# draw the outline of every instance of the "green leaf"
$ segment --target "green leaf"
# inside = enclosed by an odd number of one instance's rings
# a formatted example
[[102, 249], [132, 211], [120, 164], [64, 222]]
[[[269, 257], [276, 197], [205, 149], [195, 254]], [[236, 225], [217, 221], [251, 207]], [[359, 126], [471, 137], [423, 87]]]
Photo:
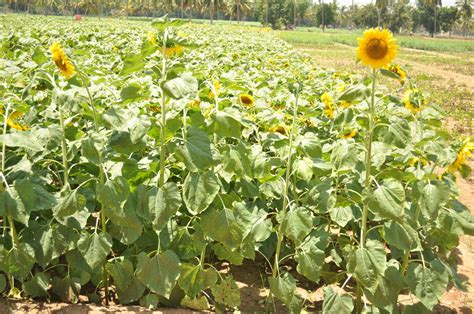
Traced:
[[13, 248], [9, 251], [7, 256], [8, 274], [16, 278], [21, 280], [25, 279], [30, 276], [30, 273], [35, 263], [34, 253], [29, 245], [22, 243], [18, 246]]
[[405, 148], [410, 141], [410, 126], [406, 120], [400, 119], [395, 120], [397, 121], [391, 121], [389, 128], [388, 126], [388, 131], [385, 135], [384, 140], [387, 144], [391, 144], [399, 148]]
[[221, 137], [228, 137], [241, 138], [241, 124], [238, 118], [233, 115], [223, 111], [218, 111], [215, 115], [213, 121], [213, 125], [214, 133]]
[[433, 183], [431, 182], [428, 183], [423, 187], [421, 200], [421, 204], [426, 211], [428, 211], [426, 215], [428, 219], [435, 219], [438, 215], [440, 209], [449, 199], [450, 191], [443, 183], [438, 181], [434, 181]]
[[33, 53], [32, 58], [33, 61], [39, 65], [41, 65], [48, 61], [48, 59], [44, 53], [42, 48], [40, 46], [36, 46]]
[[339, 226], [344, 227], [348, 224], [347, 223], [354, 219], [354, 215], [350, 206], [346, 206], [342, 207], [338, 207], [330, 208], [329, 212], [331, 219], [332, 220], [338, 224]]
[[138, 260], [136, 276], [145, 286], [155, 293], [164, 297], [169, 298], [172, 291], [181, 273], [181, 265], [179, 259], [174, 252], [168, 250], [160, 254], [154, 256], [153, 258], [149, 258], [146, 253], [142, 252], [137, 257]]
[[365, 99], [370, 93], [369, 89], [365, 85], [361, 84], [353, 86], [352, 86], [348, 88], [340, 95], [338, 100], [343, 101], [350, 101], [348, 102], [356, 101], [360, 101]]
[[273, 278], [273, 277], [268, 278], [271, 293], [288, 307], [292, 313], [299, 313], [301, 309], [303, 301], [296, 292], [296, 281], [290, 273], [286, 272], [280, 277]]
[[41, 143], [41, 142], [36, 136], [36, 134], [31, 131], [25, 131], [19, 132], [11, 133], [0, 135], [0, 142], [2, 142], [8, 147], [15, 147], [24, 148], [36, 152], [42, 151], [44, 148]]
[[35, 298], [38, 297], [48, 297], [49, 295], [50, 294], [46, 291], [49, 289], [49, 277], [47, 274], [43, 273], [37, 273], [32, 279], [28, 281], [23, 283], [23, 289], [29, 297]]
[[217, 303], [225, 305], [231, 308], [235, 308], [239, 306], [241, 302], [240, 296], [240, 292], [236, 283], [231, 276], [226, 276], [225, 278], [215, 285], [211, 286], [211, 291]]
[[127, 259], [120, 260], [116, 260], [112, 263], [108, 263], [106, 267], [111, 276], [113, 277], [117, 292], [118, 297], [121, 304], [126, 304], [137, 301], [143, 294], [146, 288], [134, 275], [134, 270], [133, 265], [131, 261]]
[[379, 282], [374, 294], [373, 292], [366, 290], [364, 290], [365, 295], [372, 304], [380, 308], [388, 306], [397, 304], [398, 296], [401, 290], [404, 286], [403, 279], [398, 268], [399, 266], [397, 262], [396, 266], [391, 266], [387, 267], [383, 276], [379, 278]]
[[0, 293], [2, 293], [6, 288], [7, 284], [6, 279], [4, 274], [0, 274]]
[[298, 246], [310, 232], [313, 226], [313, 215], [307, 208], [303, 207], [298, 207], [289, 210], [283, 218], [281, 225], [281, 229], [285, 236], [286, 236], [296, 243]]
[[406, 282], [412, 293], [430, 310], [432, 310], [443, 294], [447, 286], [449, 280], [448, 273], [442, 263], [437, 260], [434, 260], [430, 263], [432, 268], [425, 267], [421, 264], [417, 263], [411, 263], [408, 268], [406, 275]]
[[96, 135], [90, 134], [90, 135], [84, 138], [81, 142], [81, 152], [83, 157], [84, 157], [90, 162], [96, 165], [99, 165], [101, 153], [103, 148], [103, 144], [99, 137]]
[[296, 258], [298, 262], [297, 269], [298, 273], [315, 282], [319, 282], [320, 276], [320, 272], [322, 268], [325, 263], [325, 252], [321, 250], [314, 246], [311, 246], [297, 253]]
[[363, 284], [365, 288], [372, 292], [376, 290], [379, 278], [383, 275], [387, 266], [386, 263], [386, 256], [383, 244], [374, 240], [368, 240], [365, 248], [360, 247], [354, 250], [349, 254], [347, 261], [347, 269], [348, 273], [353, 275], [357, 280]]
[[139, 304], [143, 307], [150, 310], [155, 309], [157, 308], [159, 301], [158, 296], [154, 294], [149, 294], [147, 295], [142, 297], [140, 300]]
[[78, 303], [81, 287], [80, 283], [78, 278], [71, 278], [67, 277], [63, 278], [58, 277], [54, 277], [52, 283], [52, 288], [53, 292], [59, 296], [62, 301], [68, 302], [73, 304]]
[[10, 216], [14, 219], [26, 225], [27, 225], [29, 220], [30, 214], [26, 209], [23, 203], [16, 196], [16, 192], [13, 188], [9, 188], [11, 189], [0, 192], [0, 213], [4, 216]]
[[297, 147], [301, 149], [307, 157], [314, 158], [320, 158], [322, 154], [322, 151], [320, 141], [317, 135], [311, 132], [306, 132], [303, 136], [299, 136], [296, 140], [298, 144]]
[[78, 192], [76, 189], [72, 191], [68, 188], [60, 194], [63, 194], [58, 204], [53, 208], [53, 212], [56, 217], [64, 217], [69, 216], [85, 208], [86, 202], [86, 197]]
[[122, 70], [121, 69], [120, 75], [127, 75], [138, 71], [142, 69], [145, 65], [144, 59], [142, 54], [131, 54], [125, 58]]
[[95, 269], [104, 263], [107, 256], [111, 251], [112, 245], [112, 240], [111, 236], [107, 233], [102, 232], [99, 234], [95, 232], [91, 234], [83, 234], [81, 238], [77, 244], [77, 248], [84, 258], [86, 262], [90, 267], [91, 269]]
[[418, 237], [416, 233], [411, 227], [407, 225], [407, 229], [408, 228], [412, 229], [411, 232], [407, 231], [404, 225], [394, 221], [390, 221], [385, 223], [384, 228], [384, 238], [387, 242], [387, 243], [396, 247], [401, 250], [406, 251], [413, 250], [416, 246], [416, 242], [414, 237], [413, 239], [413, 232], [415, 232], [414, 236]]
[[199, 173], [189, 173], [184, 182], [183, 189], [183, 195], [184, 201], [188, 210], [192, 215], [196, 215], [207, 209], [217, 195], [220, 189], [220, 182], [217, 176], [212, 171], [208, 171], [201, 174]]
[[139, 85], [135, 83], [136, 84], [132, 84], [125, 87], [121, 90], [120, 94], [122, 101], [128, 100], [132, 100], [137, 98], [140, 97], [140, 87]]
[[323, 311], [324, 314], [343, 314], [347, 313], [348, 314], [352, 313], [354, 306], [352, 296], [346, 293], [336, 292], [329, 286], [324, 288], [324, 292]]
[[380, 216], [392, 219], [397, 219], [403, 216], [404, 212], [405, 193], [402, 183], [394, 179], [386, 179], [385, 182], [374, 190], [372, 198], [369, 203], [369, 209], [373, 212], [380, 215]]
[[208, 288], [212, 286], [217, 282], [218, 276], [215, 270], [211, 268], [204, 270], [201, 265], [197, 265], [183, 264], [182, 269], [181, 275], [178, 281], [179, 286], [180, 286], [189, 298], [194, 298], [203, 290]]
[[177, 157], [181, 160], [188, 166], [189, 170], [195, 172], [199, 169], [205, 171], [209, 169], [214, 163], [213, 157], [211, 149], [211, 143], [206, 132], [194, 127], [188, 128], [187, 138], [184, 146], [178, 147], [176, 151]]
[[198, 83], [197, 79], [189, 75], [175, 78], [164, 83], [163, 88], [164, 92], [170, 97], [177, 99], [185, 98], [189, 99], [193, 99], [196, 97], [198, 89]]
[[388, 70], [382, 68], [382, 69], [379, 70], [381, 74], [385, 76], [394, 79], [399, 80], [402, 78], [398, 74], [392, 71]]
[[181, 306], [192, 309], [196, 311], [205, 311], [209, 309], [210, 305], [208, 300], [206, 296], [197, 297], [192, 299], [187, 296], [186, 296], [180, 301]]
[[155, 227], [158, 231], [163, 229], [164, 227], [172, 217], [178, 210], [182, 203], [181, 194], [177, 185], [172, 182], [167, 182], [163, 186], [157, 190], [155, 188], [150, 192], [149, 197], [149, 204], [150, 210], [154, 211], [155, 217], [153, 223]]
[[231, 249], [238, 247], [242, 241], [243, 237], [245, 231], [232, 210], [225, 208], [221, 210], [216, 210], [214, 207], [204, 212], [201, 218], [201, 227], [207, 236], [214, 240], [222, 243]]

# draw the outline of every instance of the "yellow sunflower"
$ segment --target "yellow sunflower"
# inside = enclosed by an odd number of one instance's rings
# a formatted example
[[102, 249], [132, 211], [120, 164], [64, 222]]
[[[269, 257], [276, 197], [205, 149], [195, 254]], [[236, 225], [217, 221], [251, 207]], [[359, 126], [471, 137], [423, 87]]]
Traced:
[[331, 119], [334, 118], [334, 110], [333, 105], [334, 105], [332, 97], [328, 94], [329, 93], [324, 92], [320, 99], [325, 105], [324, 114]]
[[200, 102], [201, 104], [200, 100], [193, 100], [187, 104], [187, 107], [191, 109], [200, 110]]
[[413, 114], [416, 114], [422, 111], [426, 105], [427, 101], [423, 94], [419, 89], [415, 88], [406, 91], [403, 98], [403, 102], [406, 108], [410, 110]]
[[171, 47], [166, 47], [165, 52], [165, 53], [168, 58], [172, 58], [172, 57], [181, 55], [184, 51], [184, 47], [180, 45], [175, 45]]
[[342, 101], [338, 104], [343, 108], [348, 108], [353, 104], [349, 101]]
[[24, 114], [23, 113], [18, 111], [13, 111], [8, 117], [6, 121], [7, 125], [11, 128], [21, 131], [24, 131], [29, 130], [28, 126], [24, 125], [21, 124], [17, 122]]
[[349, 139], [354, 137], [357, 133], [357, 131], [355, 130], [349, 130], [344, 132], [339, 136], [344, 139]]
[[268, 131], [272, 133], [279, 133], [283, 135], [287, 135], [287, 130], [290, 128], [286, 125], [278, 125], [269, 128]]
[[370, 66], [375, 69], [381, 68], [387, 66], [396, 57], [398, 46], [395, 44], [396, 40], [390, 31], [386, 29], [382, 30], [373, 28], [365, 31], [363, 37], [358, 39], [357, 55], [363, 64]]
[[155, 46], [157, 45], [156, 38], [155, 34], [151, 32], [149, 32], [148, 34], [147, 32], [147, 37], [149, 42], [153, 45]]
[[254, 107], [254, 100], [253, 96], [252, 96], [248, 94], [241, 94], [239, 97], [239, 101], [241, 105], [252, 108]]
[[67, 79], [68, 79], [75, 75], [76, 72], [74, 66], [69, 60], [67, 56], [61, 46], [58, 42], [54, 42], [50, 47], [50, 51], [52, 54], [52, 58], [55, 64], [63, 76]]
[[406, 77], [406, 73], [400, 66], [396, 65], [389, 65], [386, 69], [398, 75], [399, 76], [399, 80], [402, 85], [405, 83]]
[[447, 170], [452, 173], [456, 171], [461, 170], [463, 166], [467, 165], [468, 158], [471, 157], [474, 150], [474, 142], [472, 141], [468, 138], [463, 143], [457, 154], [457, 156], [454, 162], [449, 166]]

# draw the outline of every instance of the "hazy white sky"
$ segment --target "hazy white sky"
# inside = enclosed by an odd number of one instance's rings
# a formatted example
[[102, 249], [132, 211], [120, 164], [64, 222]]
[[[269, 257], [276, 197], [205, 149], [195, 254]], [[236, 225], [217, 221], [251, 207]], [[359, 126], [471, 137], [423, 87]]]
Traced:
[[[338, 5], [350, 5], [352, 4], [352, 0], [336, 0]], [[443, 7], [444, 6], [451, 6], [455, 5], [455, 0], [442, 0]], [[354, 3], [357, 4], [366, 4], [371, 2], [371, 0], [359, 0], [354, 0]], [[323, 1], [327, 3], [332, 2], [332, 0], [325, 0]], [[416, 1], [415, 0], [411, 0], [411, 4], [415, 4]], [[375, 0], [372, 0], [373, 1], [375, 2]], [[316, 0], [312, 0], [314, 1]]]

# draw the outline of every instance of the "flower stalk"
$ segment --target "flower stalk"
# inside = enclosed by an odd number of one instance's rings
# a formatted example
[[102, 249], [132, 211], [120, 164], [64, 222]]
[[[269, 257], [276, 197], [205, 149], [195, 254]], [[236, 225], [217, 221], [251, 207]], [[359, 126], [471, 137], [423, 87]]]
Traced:
[[166, 54], [167, 29], [165, 29], [163, 33], [162, 56], [162, 66], [161, 88], [162, 99], [161, 102], [161, 112], [160, 135], [160, 169], [158, 185], [161, 189], [165, 182], [165, 168], [166, 154], [165, 149], [166, 133], [165, 135], [166, 127], [166, 97], [165, 93], [163, 89], [163, 85], [166, 80], [166, 69], [167, 71]]

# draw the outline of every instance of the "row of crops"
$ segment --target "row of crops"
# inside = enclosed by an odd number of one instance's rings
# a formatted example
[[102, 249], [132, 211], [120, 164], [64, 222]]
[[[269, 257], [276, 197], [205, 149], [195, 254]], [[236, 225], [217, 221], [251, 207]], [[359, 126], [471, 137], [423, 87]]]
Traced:
[[[420, 313], [432, 310], [450, 283], [462, 289], [453, 252], [462, 233], [474, 234], [474, 219], [467, 208], [457, 201], [456, 172], [469, 173], [466, 162], [472, 143], [451, 143], [441, 125], [442, 111], [436, 104], [426, 104], [425, 96], [408, 80], [395, 91], [377, 84], [373, 99], [375, 106], [370, 106], [372, 79], [316, 68], [309, 60], [264, 29], [222, 26], [186, 25], [179, 21], [157, 20], [151, 24], [110, 20], [75, 22], [59, 18], [3, 16], [0, 33], [0, 109], [2, 157], [0, 179], [0, 288], [6, 296], [59, 300], [76, 303], [82, 295], [92, 302], [138, 304], [151, 308], [164, 305], [219, 310], [240, 308], [240, 294], [232, 274], [219, 271], [223, 260], [233, 265], [248, 263], [261, 268], [264, 284], [271, 292], [265, 305], [269, 311], [278, 300], [294, 313], [313, 305], [297, 292], [302, 282], [314, 289], [324, 286], [323, 311], [338, 313], [355, 311], [392, 312], [398, 307]], [[379, 81], [403, 78], [400, 68], [376, 77]], [[400, 294], [411, 294], [410, 303], [397, 303]], [[370, 136], [371, 152], [367, 163], [367, 141]]]

